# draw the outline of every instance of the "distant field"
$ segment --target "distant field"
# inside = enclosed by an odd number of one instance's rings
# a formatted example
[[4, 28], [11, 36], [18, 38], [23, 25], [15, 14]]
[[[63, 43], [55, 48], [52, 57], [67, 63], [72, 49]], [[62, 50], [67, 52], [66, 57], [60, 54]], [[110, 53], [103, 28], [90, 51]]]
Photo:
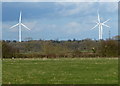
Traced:
[[3, 84], [117, 84], [118, 82], [118, 59], [112, 58], [111, 59], [107, 58], [91, 58], [93, 59], [87, 58], [62, 58], [60, 59], [4, 59], [3, 62]]

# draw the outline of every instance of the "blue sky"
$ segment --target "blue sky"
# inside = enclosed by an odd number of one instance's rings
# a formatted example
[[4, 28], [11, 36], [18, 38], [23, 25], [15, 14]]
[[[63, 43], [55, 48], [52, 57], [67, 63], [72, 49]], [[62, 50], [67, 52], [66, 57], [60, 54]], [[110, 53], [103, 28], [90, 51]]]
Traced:
[[94, 39], [98, 39], [98, 28], [93, 29], [95, 30], [89, 30], [94, 26], [95, 26], [97, 19], [97, 10], [99, 9], [101, 20], [104, 21], [108, 19], [110, 19], [110, 21], [106, 23], [106, 24], [110, 26], [112, 28], [109, 28], [103, 27], [104, 31], [103, 34], [103, 38], [105, 39], [109, 37], [109, 29], [111, 32], [111, 37], [117, 35], [118, 33], [118, 11], [117, 2], [3, 2], [2, 5], [2, 21], [3, 25], [2, 26], [3, 40], [18, 40], [18, 28], [10, 29], [9, 28], [13, 25], [19, 22], [18, 21], [20, 11], [22, 11], [22, 22], [32, 30], [29, 31], [24, 28], [22, 28], [22, 40], [23, 40], [28, 37], [32, 37], [34, 39], [41, 39], [48, 40], [53, 39], [66, 40], [75, 38], [76, 39], [84, 39], [89, 38]]

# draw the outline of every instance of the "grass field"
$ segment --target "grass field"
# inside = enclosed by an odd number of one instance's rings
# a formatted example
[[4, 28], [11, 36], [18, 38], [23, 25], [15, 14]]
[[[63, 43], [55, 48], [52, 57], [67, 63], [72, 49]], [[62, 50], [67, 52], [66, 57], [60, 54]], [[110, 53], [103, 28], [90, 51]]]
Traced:
[[118, 82], [118, 59], [100, 58], [92, 58], [94, 59], [86, 58], [68, 58], [70, 59], [65, 58], [61, 58], [61, 59], [24, 59], [5, 59], [4, 58], [3, 63], [3, 84], [117, 84]]

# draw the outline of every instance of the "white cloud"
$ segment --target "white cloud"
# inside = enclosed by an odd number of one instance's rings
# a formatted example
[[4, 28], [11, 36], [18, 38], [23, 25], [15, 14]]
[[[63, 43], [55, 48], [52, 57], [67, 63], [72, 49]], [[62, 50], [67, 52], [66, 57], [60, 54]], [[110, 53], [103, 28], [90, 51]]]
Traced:
[[81, 22], [71, 21], [73, 22], [68, 22], [68, 23], [61, 27], [61, 32], [68, 35], [79, 34], [81, 34], [85, 32], [85, 31], [89, 31], [90, 30], [90, 26], [91, 25], [87, 24]]
[[112, 2], [110, 3], [99, 3], [99, 4], [101, 8], [102, 9], [106, 10], [108, 12], [115, 12], [116, 11], [117, 13], [118, 7], [118, 3], [116, 2]]
[[96, 3], [94, 2], [89, 2], [81, 3], [75, 2], [71, 3], [61, 2], [56, 2], [56, 6], [61, 7], [62, 7], [61, 11], [60, 9], [58, 13], [60, 14], [58, 15], [68, 16], [78, 14], [86, 14], [84, 15], [92, 13], [96, 11], [97, 11], [97, 9], [103, 10], [103, 9], [107, 12], [114, 13], [116, 11], [117, 13], [118, 7], [118, 3], [116, 2], [107, 3], [107, 2], [102, 3], [98, 3], [98, 6], [95, 7]]
[[[4, 22], [6, 23], [2, 22], [2, 28], [3, 32], [5, 30], [10, 30], [10, 27], [14, 25], [14, 24], [18, 24], [15, 22]], [[11, 29], [11, 31], [16, 31], [16, 29]]]
[[32, 30], [37, 30], [38, 27], [36, 27], [37, 23], [37, 21], [24, 21], [24, 24]]
[[[93, 4], [92, 2], [86, 3], [88, 2], [84, 3], [80, 3], [76, 2], [70, 3], [60, 2], [58, 2], [55, 4], [62, 7], [62, 10], [59, 11], [60, 15], [66, 16], [73, 15], [79, 13], [87, 13], [92, 11], [93, 7], [94, 2]], [[91, 11], [87, 10], [90, 9], [91, 9]]]
[[71, 22], [65, 25], [67, 26], [63, 27], [65, 28], [64, 31], [69, 34], [73, 34], [81, 32], [80, 31], [80, 29], [81, 25], [79, 23], [75, 22]]

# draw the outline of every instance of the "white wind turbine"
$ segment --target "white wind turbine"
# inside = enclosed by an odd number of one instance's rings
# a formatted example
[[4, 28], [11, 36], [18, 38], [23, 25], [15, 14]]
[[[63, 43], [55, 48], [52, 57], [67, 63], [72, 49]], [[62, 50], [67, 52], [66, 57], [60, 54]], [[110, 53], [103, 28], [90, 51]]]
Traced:
[[22, 37], [21, 31], [22, 33], [21, 26], [22, 26], [29, 30], [30, 30], [27, 26], [22, 23], [22, 13], [20, 11], [19, 23], [15, 25], [14, 25], [11, 27], [9, 28], [15, 28], [13, 27], [19, 26], [19, 41], [20, 43], [22, 39], [21, 35]]
[[91, 29], [95, 29], [98, 25], [99, 31], [99, 40], [103, 39], [102, 38], [103, 32], [103, 26], [105, 26], [109, 28], [111, 27], [105, 24], [105, 23], [109, 21], [110, 19], [107, 20], [101, 23], [100, 16], [99, 17], [99, 12], [97, 10], [98, 16], [98, 21], [96, 22], [97, 24]]

